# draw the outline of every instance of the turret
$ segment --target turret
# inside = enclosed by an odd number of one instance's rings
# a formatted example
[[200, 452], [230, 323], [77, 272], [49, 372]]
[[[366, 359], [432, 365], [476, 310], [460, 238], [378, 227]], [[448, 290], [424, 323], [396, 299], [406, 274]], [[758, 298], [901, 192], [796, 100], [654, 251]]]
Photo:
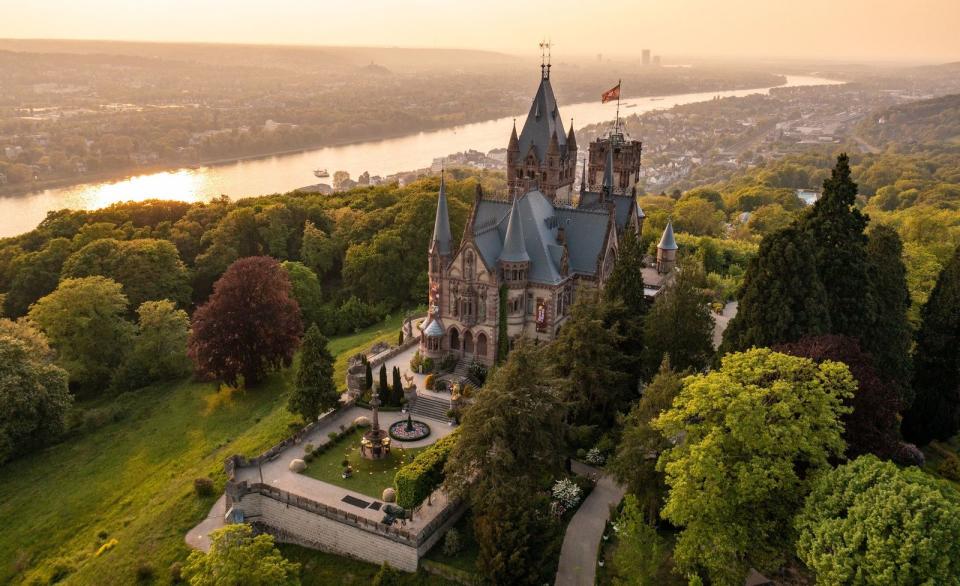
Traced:
[[671, 220], [668, 221], [657, 248], [657, 273], [664, 274], [671, 272], [674, 268], [676, 264], [676, 258], [678, 247], [675, 240], [674, 233]]
[[580, 185], [580, 190], [581, 198], [583, 197], [588, 188], [587, 179], [587, 162], [588, 161], [584, 160], [582, 166], [581, 178]]
[[519, 141], [516, 128], [516, 121], [515, 118], [507, 149], [508, 157], [508, 162], [515, 164], [519, 161]]
[[568, 156], [575, 160], [576, 158], [576, 153], [578, 149], [574, 133], [573, 123], [573, 119], [571, 118], [570, 126], [567, 138], [567, 152]]
[[447, 264], [451, 255], [452, 238], [449, 220], [444, 174], [441, 170], [441, 180], [433, 235], [429, 251], [431, 264], [430, 273], [439, 273], [442, 265], [437, 263]]
[[530, 258], [527, 252], [523, 233], [523, 229], [518, 206], [518, 198], [514, 198], [512, 203], [502, 250], [500, 255], [499, 262], [504, 281], [509, 284], [518, 284], [526, 282], [530, 264]]

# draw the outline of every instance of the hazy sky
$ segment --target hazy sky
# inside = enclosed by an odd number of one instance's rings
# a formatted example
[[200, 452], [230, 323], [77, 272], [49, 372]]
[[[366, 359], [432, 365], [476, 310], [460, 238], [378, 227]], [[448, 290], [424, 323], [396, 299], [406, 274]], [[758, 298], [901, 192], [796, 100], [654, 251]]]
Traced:
[[668, 60], [672, 56], [828, 57], [885, 60], [960, 61], [960, 0], [388, 0], [0, 0], [0, 37], [153, 40], [338, 45], [360, 45], [480, 48], [535, 55], [537, 41], [546, 35], [553, 39], [555, 58], [577, 54], [634, 55], [647, 46]]

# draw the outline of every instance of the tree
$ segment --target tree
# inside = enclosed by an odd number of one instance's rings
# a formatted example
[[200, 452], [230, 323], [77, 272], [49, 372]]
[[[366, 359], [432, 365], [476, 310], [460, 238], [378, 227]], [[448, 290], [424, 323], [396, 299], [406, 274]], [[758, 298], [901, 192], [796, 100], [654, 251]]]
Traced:
[[632, 493], [625, 496], [623, 509], [616, 523], [618, 541], [613, 560], [616, 577], [613, 582], [617, 586], [655, 586], [663, 582], [658, 574], [662, 560], [662, 552], [666, 546], [663, 539], [659, 537], [654, 526], [650, 524], [649, 519], [636, 497]]
[[662, 471], [657, 469], [657, 459], [659, 454], [671, 446], [671, 441], [651, 426], [651, 421], [668, 409], [682, 388], [682, 376], [670, 367], [669, 356], [665, 356], [657, 374], [643, 391], [642, 396], [622, 422], [622, 434], [615, 454], [607, 466], [614, 476], [636, 499], [637, 506], [642, 508], [649, 523], [656, 522], [666, 488]]
[[395, 366], [392, 372], [391, 404], [395, 406], [401, 406], [403, 400], [404, 394], [401, 377], [400, 368]]
[[899, 414], [901, 402], [898, 390], [878, 374], [873, 358], [862, 351], [856, 340], [845, 336], [825, 335], [805, 338], [793, 343], [780, 345], [773, 348], [779, 352], [810, 359], [819, 364], [826, 360], [843, 363], [849, 368], [857, 384], [856, 392], [844, 402], [851, 410], [843, 415], [844, 430], [843, 437], [847, 444], [846, 456], [851, 459], [863, 454], [871, 453], [885, 459], [893, 457], [899, 445]]
[[127, 298], [123, 295], [121, 285], [108, 278], [98, 276], [63, 280], [54, 292], [41, 299], [30, 308], [29, 318], [40, 327], [58, 353], [58, 363], [69, 373], [71, 382], [85, 390], [91, 390], [104, 387], [109, 381], [115, 368], [122, 363], [129, 347], [133, 332], [133, 326], [123, 318], [127, 311]]
[[53, 238], [43, 249], [17, 256], [13, 262], [11, 283], [4, 300], [4, 314], [11, 317], [19, 317], [25, 315], [34, 302], [56, 289], [63, 264], [72, 251], [71, 242], [65, 238]]
[[68, 377], [66, 372], [52, 363], [52, 355], [42, 334], [26, 324], [0, 320], [0, 465], [11, 457], [33, 447], [44, 446], [58, 437], [66, 429], [66, 417], [73, 401], [68, 389]]
[[960, 246], [938, 277], [935, 286], [922, 310], [922, 324], [917, 334], [914, 355], [915, 374], [913, 380], [915, 396], [913, 404], [904, 415], [903, 430], [906, 437], [923, 445], [934, 439], [947, 440], [960, 430], [960, 353], [957, 349], [960, 345]]
[[312, 324], [321, 324], [323, 312], [322, 303], [322, 293], [319, 279], [313, 271], [302, 263], [291, 261], [285, 261], [281, 265], [287, 274], [292, 286], [292, 294], [300, 308], [305, 329]]
[[372, 369], [370, 363], [364, 358], [365, 368], [365, 377], [364, 388], [367, 390], [372, 390], [373, 382]]
[[562, 448], [564, 409], [561, 399], [553, 389], [542, 352], [526, 341], [521, 341], [510, 354], [509, 359], [489, 377], [484, 389], [466, 411], [459, 431], [460, 439], [450, 454], [445, 470], [445, 487], [453, 494], [466, 499], [474, 512], [474, 529], [480, 550], [478, 565], [493, 583], [541, 584], [552, 579], [556, 569], [547, 563], [559, 542], [555, 538], [559, 529], [548, 511], [547, 487], [562, 469]]
[[180, 259], [178, 249], [167, 240], [145, 239], [122, 241], [111, 239], [100, 239], [92, 242], [71, 255], [63, 265], [62, 278], [76, 278], [100, 275], [112, 279], [121, 284], [132, 308], [137, 308], [146, 301], [169, 299], [184, 307], [189, 303], [191, 293], [187, 269]]
[[231, 524], [210, 533], [211, 545], [208, 554], [197, 550], [191, 553], [183, 570], [183, 576], [193, 586], [272, 586], [277, 585], [296, 586], [300, 584], [299, 573], [300, 565], [286, 560], [275, 547], [273, 537], [267, 533], [254, 536], [252, 526], [245, 524]]
[[910, 384], [912, 365], [910, 357], [911, 330], [907, 315], [911, 302], [907, 279], [907, 271], [903, 259], [903, 247], [899, 236], [894, 229], [884, 225], [877, 225], [869, 231], [867, 251], [870, 268], [870, 276], [876, 298], [875, 317], [862, 341], [863, 348], [872, 354], [880, 371], [893, 382], [905, 407], [912, 402], [912, 391]]
[[694, 263], [683, 263], [680, 271], [676, 273], [675, 281], [661, 290], [645, 320], [644, 346], [642, 352], [643, 371], [651, 377], [661, 364], [664, 355], [669, 355], [672, 366], [679, 370], [693, 369], [699, 370], [705, 367], [713, 354], [713, 336], [714, 320], [707, 303], [706, 297], [697, 284], [703, 278], [702, 271]]
[[676, 229], [683, 232], [698, 235], [719, 235], [723, 224], [724, 214], [720, 211], [708, 200], [697, 197], [680, 199], [674, 207], [673, 216]]
[[138, 325], [130, 350], [123, 365], [114, 376], [114, 386], [125, 389], [139, 388], [155, 382], [178, 379], [190, 373], [191, 363], [187, 353], [187, 344], [190, 328], [189, 317], [170, 300], [144, 302], [138, 309]]
[[795, 227], [789, 227], [763, 238], [757, 257], [750, 261], [739, 296], [738, 314], [728, 324], [721, 349], [722, 353], [795, 341], [804, 336], [830, 332], [830, 318], [826, 300], [826, 292], [818, 277], [816, 263], [808, 236]]
[[378, 395], [383, 405], [388, 405], [390, 397], [390, 388], [388, 385], [388, 381], [385, 363], [382, 363], [379, 372]]
[[320, 331], [317, 325], [313, 323], [307, 331], [303, 341], [300, 362], [296, 376], [296, 382], [287, 407], [292, 412], [300, 414], [306, 422], [313, 422], [324, 412], [337, 406], [340, 396], [333, 381], [334, 359], [328, 349], [328, 340]]
[[960, 493], [946, 482], [938, 480], [916, 468], [901, 469], [889, 462], [883, 462], [872, 456], [863, 456], [851, 462], [829, 471], [816, 480], [796, 523], [798, 532], [797, 555], [814, 573], [818, 583], [830, 584], [901, 585], [924, 584], [955, 584], [960, 573]]
[[618, 348], [622, 338], [616, 328], [607, 328], [605, 322], [605, 306], [597, 301], [596, 294], [584, 293], [572, 307], [571, 314], [556, 340], [549, 345], [548, 356], [557, 380], [558, 389], [567, 406], [571, 421], [583, 425], [594, 425], [605, 428], [613, 424], [617, 412], [625, 408], [636, 394], [636, 386], [630, 386], [630, 377], [621, 369], [626, 361]]
[[616, 328], [622, 337], [618, 346], [624, 362], [621, 369], [630, 374], [630, 386], [635, 388], [643, 373], [640, 357], [644, 341], [643, 323], [650, 305], [646, 298], [642, 274], [644, 252], [641, 241], [632, 230], [626, 230], [617, 252], [617, 257], [612, 271], [603, 288], [603, 301], [606, 306], [606, 328]]
[[322, 276], [329, 272], [334, 266], [339, 254], [335, 244], [329, 236], [309, 221], [305, 221], [300, 257], [303, 263], [318, 275]]
[[211, 299], [195, 311], [188, 352], [200, 374], [219, 378], [234, 385], [242, 378], [246, 384], [253, 385], [262, 380], [268, 370], [290, 364], [303, 332], [299, 307], [292, 297], [290, 280], [277, 261], [269, 257], [245, 257], [233, 263], [215, 285]]
[[752, 212], [747, 223], [751, 233], [761, 236], [779, 231], [790, 225], [794, 219], [794, 214], [788, 211], [781, 204], [775, 203], [761, 206]]
[[875, 299], [869, 272], [867, 252], [867, 236], [863, 233], [869, 219], [856, 208], [857, 185], [852, 181], [848, 155], [844, 153], [839, 155], [830, 177], [824, 181], [822, 194], [800, 225], [811, 238], [818, 275], [826, 293], [826, 302], [830, 317], [831, 333], [842, 334], [863, 340], [875, 318]]
[[684, 439], [662, 454], [658, 465], [665, 471], [669, 493], [662, 515], [672, 523], [683, 527], [674, 551], [677, 566], [686, 574], [704, 570], [714, 584], [742, 584], [748, 568], [775, 569], [791, 542], [791, 520], [803, 502], [811, 479], [844, 451], [841, 417], [846, 410], [842, 403], [855, 390], [855, 382], [846, 365], [827, 361], [818, 365], [806, 359], [779, 354], [766, 348], [726, 355], [719, 370], [686, 378], [671, 408], [651, 423], [666, 437]]

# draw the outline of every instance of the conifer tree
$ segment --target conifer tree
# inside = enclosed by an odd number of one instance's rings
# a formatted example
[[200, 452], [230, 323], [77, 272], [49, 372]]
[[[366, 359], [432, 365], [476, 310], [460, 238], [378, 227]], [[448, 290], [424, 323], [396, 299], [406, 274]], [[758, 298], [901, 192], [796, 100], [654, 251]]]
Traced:
[[381, 404], [386, 405], [389, 403], [390, 393], [390, 388], [388, 385], [387, 373], [385, 363], [380, 366], [379, 377], [378, 392]]
[[605, 321], [605, 305], [598, 303], [594, 293], [584, 293], [572, 307], [571, 314], [556, 340], [549, 347], [548, 355], [556, 376], [561, 396], [567, 402], [571, 420], [578, 424], [608, 427], [614, 423], [616, 413], [626, 408], [635, 396], [635, 386], [631, 386], [630, 378], [622, 369], [625, 361], [618, 347], [622, 339], [616, 328], [607, 328]]
[[810, 235], [818, 274], [825, 290], [827, 306], [830, 315], [831, 333], [846, 335], [860, 339], [864, 338], [875, 318], [874, 297], [870, 279], [867, 251], [867, 238], [864, 231], [869, 219], [855, 207], [857, 191], [857, 184], [852, 181], [848, 155], [841, 153], [830, 177], [824, 181], [822, 195], [802, 222], [802, 229]]
[[315, 323], [307, 331], [302, 346], [301, 359], [296, 376], [296, 382], [287, 407], [292, 412], [300, 414], [306, 422], [315, 421], [320, 414], [329, 409], [336, 407], [340, 397], [333, 380], [333, 370], [334, 360], [327, 347], [328, 341]]
[[703, 278], [702, 268], [693, 262], [685, 262], [676, 275], [676, 280], [659, 293], [645, 320], [644, 345], [642, 352], [642, 365], [645, 374], [649, 377], [657, 371], [665, 355], [669, 354], [671, 362], [677, 370], [695, 369], [699, 370], [705, 367], [714, 353], [713, 340], [714, 319], [706, 302], [705, 296], [699, 285]]
[[403, 389], [399, 367], [394, 366], [392, 373], [392, 384], [391, 403], [395, 406], [400, 406], [403, 398]]
[[911, 331], [906, 313], [910, 305], [910, 294], [906, 279], [906, 268], [903, 261], [903, 247], [899, 236], [894, 229], [884, 225], [876, 225], [869, 233], [867, 249], [870, 266], [870, 274], [876, 301], [876, 313], [873, 322], [862, 340], [861, 346], [873, 355], [874, 361], [881, 373], [895, 383], [904, 407], [912, 402], [912, 390], [910, 386], [911, 361], [910, 357]]
[[365, 367], [365, 371], [364, 388], [367, 390], [371, 390], [373, 386], [373, 380], [372, 369], [370, 363], [364, 358]]
[[617, 258], [610, 276], [604, 286], [603, 293], [603, 301], [606, 306], [606, 326], [611, 329], [616, 328], [622, 337], [617, 345], [624, 361], [621, 369], [628, 373], [631, 378], [630, 384], [635, 387], [642, 375], [642, 365], [640, 357], [643, 346], [643, 321], [650, 305], [644, 294], [644, 285], [641, 270], [643, 266], [643, 250], [640, 240], [633, 231], [627, 229], [618, 249]]
[[768, 347], [776, 344], [795, 341], [807, 335], [819, 335], [830, 331], [830, 318], [827, 308], [826, 292], [818, 277], [817, 267], [809, 237], [794, 225], [767, 236], [761, 242], [758, 255], [750, 261], [739, 296], [738, 314], [730, 321], [725, 332], [721, 352], [743, 351], [752, 347]]
[[906, 438], [923, 445], [934, 439], [945, 440], [956, 434], [960, 428], [960, 350], [960, 246], [953, 256], [941, 273], [922, 311], [922, 324], [917, 334], [914, 361], [915, 368], [914, 383], [915, 398], [912, 407], [905, 413], [902, 428]]

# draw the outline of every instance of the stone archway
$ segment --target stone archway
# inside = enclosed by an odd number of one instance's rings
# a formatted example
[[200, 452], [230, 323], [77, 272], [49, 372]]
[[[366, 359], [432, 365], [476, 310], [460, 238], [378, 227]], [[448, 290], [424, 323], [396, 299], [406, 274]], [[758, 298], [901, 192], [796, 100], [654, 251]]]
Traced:
[[449, 349], [452, 351], [459, 351], [460, 349], [459, 331], [455, 328], [451, 328], [449, 335]]
[[463, 341], [463, 349], [465, 354], [473, 354], [474, 350], [474, 341], [473, 337], [472, 332], [468, 331], [464, 334]]
[[481, 332], [477, 335], [476, 340], [476, 354], [483, 357], [486, 357], [488, 352], [487, 343], [488, 345], [486, 333]]

